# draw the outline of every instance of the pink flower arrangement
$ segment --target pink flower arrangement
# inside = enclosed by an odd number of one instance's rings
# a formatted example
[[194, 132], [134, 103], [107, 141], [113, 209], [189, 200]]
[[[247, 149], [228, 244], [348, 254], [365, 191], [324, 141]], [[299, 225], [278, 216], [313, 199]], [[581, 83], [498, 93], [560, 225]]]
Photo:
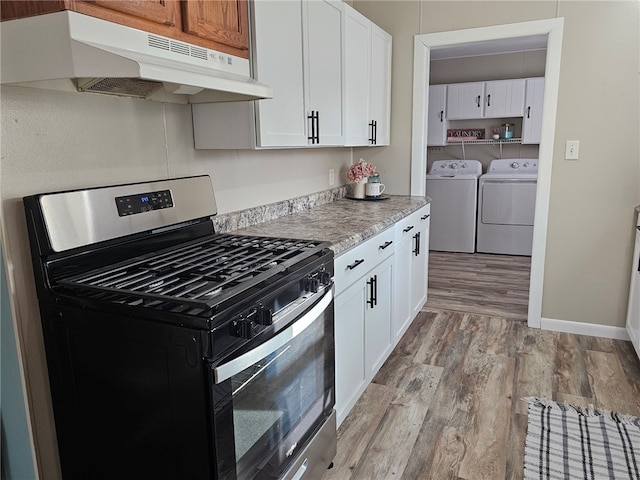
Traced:
[[348, 178], [351, 182], [358, 183], [371, 176], [376, 172], [376, 168], [373, 164], [360, 159], [359, 163], [352, 165], [349, 169], [347, 175]]

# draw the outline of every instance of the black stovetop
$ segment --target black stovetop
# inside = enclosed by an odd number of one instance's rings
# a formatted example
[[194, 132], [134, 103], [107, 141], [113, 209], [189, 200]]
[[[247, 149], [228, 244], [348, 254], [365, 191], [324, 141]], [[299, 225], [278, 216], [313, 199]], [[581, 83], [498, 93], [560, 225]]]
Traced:
[[243, 291], [258, 284], [268, 284], [270, 280], [307, 258], [322, 251], [329, 244], [314, 241], [221, 234], [214, 234], [208, 238], [146, 254], [124, 261], [67, 278], [59, 279], [57, 283], [78, 293], [95, 294], [104, 299], [108, 296], [110, 301], [135, 305], [143, 302], [149, 307], [157, 306], [168, 302], [194, 308], [209, 309], [219, 304], [225, 299], [236, 296]]

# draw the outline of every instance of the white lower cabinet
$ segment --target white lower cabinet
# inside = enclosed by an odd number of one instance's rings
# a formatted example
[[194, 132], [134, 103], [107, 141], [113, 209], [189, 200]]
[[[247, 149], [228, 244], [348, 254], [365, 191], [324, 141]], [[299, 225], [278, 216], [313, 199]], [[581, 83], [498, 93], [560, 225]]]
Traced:
[[430, 221], [430, 205], [427, 205], [397, 223], [395, 227], [395, 254], [394, 305], [393, 326], [394, 342], [397, 343], [427, 300], [428, 258], [428, 245]]
[[335, 265], [335, 282], [336, 288], [335, 311], [336, 406], [338, 425], [342, 422], [391, 352], [394, 346], [392, 332], [392, 311], [394, 270], [393, 253], [394, 229], [390, 228], [336, 258]]
[[393, 226], [335, 258], [335, 328], [336, 400], [337, 420], [340, 425], [374, 377], [426, 301], [427, 293], [428, 244], [430, 219], [430, 205], [426, 205]]

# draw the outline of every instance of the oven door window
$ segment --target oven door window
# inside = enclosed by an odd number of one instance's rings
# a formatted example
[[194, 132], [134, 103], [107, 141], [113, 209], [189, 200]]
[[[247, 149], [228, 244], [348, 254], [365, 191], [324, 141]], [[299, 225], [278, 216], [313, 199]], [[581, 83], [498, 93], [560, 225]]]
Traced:
[[[319, 302], [303, 316], [307, 319], [299, 320], [270, 340], [277, 348], [265, 348], [268, 342], [255, 349], [259, 356], [251, 365], [236, 372], [232, 372], [228, 377], [214, 385], [214, 417], [217, 459], [218, 478], [243, 479], [269, 479], [278, 477], [330, 414], [335, 401], [334, 374], [333, 302], [329, 291], [324, 299], [325, 307]], [[295, 325], [299, 322], [305, 322], [304, 328]], [[268, 349], [268, 354], [261, 355]]]

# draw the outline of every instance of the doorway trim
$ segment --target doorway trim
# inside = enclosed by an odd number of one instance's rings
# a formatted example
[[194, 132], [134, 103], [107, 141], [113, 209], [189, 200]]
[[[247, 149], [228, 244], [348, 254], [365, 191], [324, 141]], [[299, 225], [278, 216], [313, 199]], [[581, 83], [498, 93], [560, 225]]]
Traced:
[[422, 196], [426, 194], [427, 147], [426, 142], [429, 80], [431, 49], [435, 48], [460, 44], [538, 35], [547, 35], [547, 49], [545, 69], [545, 86], [543, 104], [541, 141], [539, 147], [539, 158], [531, 265], [528, 313], [528, 327], [541, 328], [543, 286], [552, 166], [563, 32], [563, 17], [535, 21], [418, 35], [414, 36], [414, 63], [411, 174], [411, 195]]

